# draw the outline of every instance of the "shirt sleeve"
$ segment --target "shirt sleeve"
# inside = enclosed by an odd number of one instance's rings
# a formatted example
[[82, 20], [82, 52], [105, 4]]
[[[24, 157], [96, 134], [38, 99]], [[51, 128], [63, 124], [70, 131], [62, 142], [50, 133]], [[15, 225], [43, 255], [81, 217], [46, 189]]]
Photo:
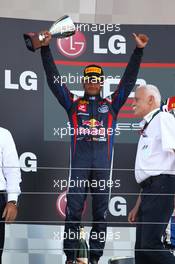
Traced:
[[175, 150], [175, 119], [173, 115], [169, 113], [163, 112], [161, 112], [160, 115], [160, 127], [161, 131], [162, 147], [164, 151], [168, 151], [173, 152], [171, 151]]
[[3, 145], [2, 162], [2, 168], [3, 174], [6, 180], [6, 189], [8, 196], [8, 201], [14, 200], [17, 201], [18, 197], [18, 196], [20, 193], [20, 189], [21, 175], [19, 161], [17, 152], [15, 144], [12, 136], [10, 132], [8, 130], [5, 136]]

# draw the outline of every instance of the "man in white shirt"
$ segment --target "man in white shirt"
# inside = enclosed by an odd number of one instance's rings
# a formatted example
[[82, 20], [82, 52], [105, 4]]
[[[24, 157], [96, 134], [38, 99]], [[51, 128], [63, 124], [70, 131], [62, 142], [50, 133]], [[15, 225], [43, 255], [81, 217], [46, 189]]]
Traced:
[[5, 223], [12, 223], [15, 219], [17, 215], [17, 200], [20, 193], [20, 187], [19, 185], [21, 181], [21, 176], [19, 162], [17, 152], [14, 141], [10, 132], [5, 129], [0, 127], [0, 213], [1, 217], [0, 226], [0, 264], [1, 264], [1, 259], [3, 250], [5, 233]]
[[135, 173], [136, 181], [141, 185], [141, 193], [137, 200], [136, 204], [129, 214], [128, 219], [129, 223], [134, 223], [137, 218], [135, 253], [135, 264], [170, 264], [175, 263], [175, 257], [168, 251], [164, 248], [161, 239], [165, 231], [166, 227], [173, 212], [174, 206], [175, 182], [175, 119], [171, 113], [160, 111], [161, 97], [158, 88], [152, 85], [145, 85], [137, 88], [135, 94], [135, 99], [133, 104], [133, 108], [136, 116], [143, 118], [140, 139], [138, 145], [135, 166]]

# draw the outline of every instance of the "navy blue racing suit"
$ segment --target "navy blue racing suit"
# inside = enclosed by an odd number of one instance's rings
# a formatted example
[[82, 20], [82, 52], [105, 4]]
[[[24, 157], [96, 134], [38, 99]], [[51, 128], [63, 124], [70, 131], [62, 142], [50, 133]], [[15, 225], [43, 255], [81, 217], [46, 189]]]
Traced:
[[[110, 178], [110, 171], [112, 155], [113, 139], [115, 132], [117, 115], [120, 109], [127, 99], [136, 82], [143, 52], [142, 48], [135, 48], [135, 49], [126, 68], [123, 76], [115, 92], [110, 96], [104, 99], [100, 95], [94, 96], [90, 96], [86, 94], [82, 97], [77, 97], [68, 90], [65, 84], [61, 84], [61, 82], [54, 82], [55, 78], [60, 76], [57, 68], [54, 63], [49, 47], [41, 47], [41, 53], [42, 59], [47, 78], [48, 85], [60, 104], [63, 106], [67, 113], [71, 124], [71, 179], [76, 183], [73, 187], [69, 187], [67, 195], [67, 202], [65, 228], [64, 251], [68, 260], [74, 260], [74, 254], [77, 243], [76, 234], [80, 224], [84, 203], [87, 197], [88, 189], [90, 189], [92, 197], [92, 212], [93, 218], [92, 227], [89, 239], [90, 253], [90, 259], [94, 258], [98, 259], [102, 256], [105, 243], [107, 224], [106, 218], [108, 209], [109, 193], [110, 183], [108, 182]], [[98, 184], [103, 181], [106, 183], [105, 188], [100, 188]]]

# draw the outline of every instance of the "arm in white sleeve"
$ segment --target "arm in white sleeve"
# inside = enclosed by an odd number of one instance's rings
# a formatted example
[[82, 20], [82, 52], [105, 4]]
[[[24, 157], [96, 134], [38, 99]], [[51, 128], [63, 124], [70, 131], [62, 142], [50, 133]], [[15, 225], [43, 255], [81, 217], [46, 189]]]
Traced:
[[6, 180], [6, 189], [8, 196], [8, 201], [14, 200], [17, 201], [18, 197], [18, 196], [20, 193], [20, 189], [21, 175], [20, 168], [17, 151], [16, 148], [13, 138], [11, 134], [7, 129], [4, 138], [3, 148], [2, 159], [2, 169], [4, 177]]
[[160, 115], [160, 123], [161, 131], [162, 147], [164, 151], [168, 151], [173, 152], [175, 148], [175, 119], [173, 115], [169, 113], [165, 112], [161, 112]]

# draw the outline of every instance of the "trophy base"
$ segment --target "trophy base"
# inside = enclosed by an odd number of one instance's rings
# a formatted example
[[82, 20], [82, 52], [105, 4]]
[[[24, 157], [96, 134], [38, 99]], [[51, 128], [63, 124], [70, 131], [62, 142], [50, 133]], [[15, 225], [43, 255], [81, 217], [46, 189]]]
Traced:
[[29, 50], [34, 52], [37, 49], [41, 48], [42, 44], [40, 40], [39, 39], [39, 34], [34, 32], [30, 32], [32, 33], [27, 33], [23, 34], [24, 39], [27, 47]]

